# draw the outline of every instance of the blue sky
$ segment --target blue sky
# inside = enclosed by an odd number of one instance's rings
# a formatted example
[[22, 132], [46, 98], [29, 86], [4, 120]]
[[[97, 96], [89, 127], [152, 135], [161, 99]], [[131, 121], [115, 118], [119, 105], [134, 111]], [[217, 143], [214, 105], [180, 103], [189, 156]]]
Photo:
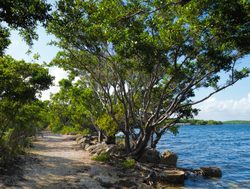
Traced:
[[[206, 101], [196, 106], [198, 108], [201, 110], [199, 114], [196, 118], [200, 119], [227, 120], [250, 120], [250, 77], [248, 77], [241, 81], [240, 81], [233, 86], [226, 89], [215, 95]], [[16, 31], [13, 31], [11, 37], [12, 44], [8, 48], [5, 53], [8, 54], [19, 60], [23, 59], [29, 62], [33, 62], [33, 55], [39, 52], [40, 58], [37, 62], [41, 63], [46, 62], [50, 62], [56, 54], [58, 50], [56, 47], [49, 46], [47, 43], [54, 39], [53, 36], [48, 36], [43, 28], [38, 28], [39, 40], [34, 42], [31, 54], [26, 54], [28, 47]], [[55, 86], [51, 87], [50, 90], [44, 92], [41, 99], [49, 99], [50, 93], [54, 93], [58, 91], [57, 85], [58, 81], [67, 76], [67, 73], [60, 69], [53, 67], [55, 68], [50, 68], [50, 73], [56, 77], [55, 82]], [[238, 67], [250, 66], [250, 55], [243, 59], [238, 62]], [[197, 92], [196, 100], [208, 94], [209, 90], [205, 89]]]

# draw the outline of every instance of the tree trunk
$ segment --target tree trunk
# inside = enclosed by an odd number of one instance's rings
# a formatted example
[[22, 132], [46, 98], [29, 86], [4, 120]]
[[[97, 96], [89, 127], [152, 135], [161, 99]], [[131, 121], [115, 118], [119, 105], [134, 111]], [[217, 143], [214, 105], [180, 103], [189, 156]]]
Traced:
[[101, 130], [98, 130], [98, 141], [100, 144], [103, 140], [103, 135]]
[[150, 144], [152, 149], [153, 147], [153, 149], [157, 147], [154, 145], [154, 132], [152, 132], [151, 135]]
[[143, 138], [140, 143], [138, 143], [135, 149], [136, 150], [134, 150], [129, 154], [132, 156], [136, 158], [137, 159], [141, 157], [144, 151], [148, 145], [148, 142], [149, 144], [151, 138], [152, 130], [151, 128], [147, 128], [145, 132], [145, 134]]
[[156, 137], [152, 144], [152, 148], [156, 148], [156, 146], [161, 138], [161, 137], [164, 132], [163, 133], [159, 132], [161, 133], [155, 133], [156, 135]]
[[125, 148], [127, 153], [130, 153], [131, 152], [130, 139], [129, 134], [126, 133], [125, 136]]

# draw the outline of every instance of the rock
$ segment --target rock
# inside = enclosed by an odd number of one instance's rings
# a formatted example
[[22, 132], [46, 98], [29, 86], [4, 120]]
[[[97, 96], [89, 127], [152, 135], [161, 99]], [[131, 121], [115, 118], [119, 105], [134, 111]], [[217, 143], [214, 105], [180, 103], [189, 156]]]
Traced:
[[202, 176], [207, 177], [214, 177], [218, 178], [222, 177], [222, 172], [220, 168], [216, 167], [202, 167], [200, 168], [202, 172]]
[[178, 156], [174, 153], [168, 150], [167, 150], [162, 153], [160, 163], [168, 166], [175, 167], [176, 167]]
[[166, 184], [167, 184], [184, 185], [185, 173], [184, 171], [178, 170], [165, 170], [161, 172], [158, 175], [158, 179], [161, 183]]
[[91, 145], [85, 149], [91, 153], [96, 147], [98, 144], [96, 145]]
[[95, 145], [92, 145], [86, 148], [86, 150], [90, 152], [92, 154], [98, 155], [104, 152], [106, 152], [107, 148], [108, 148], [106, 144], [101, 144], [99, 143]]
[[76, 142], [79, 144], [84, 143], [86, 143], [86, 141], [89, 141], [88, 138], [84, 137], [80, 139]]
[[111, 144], [109, 145], [107, 145], [106, 153], [110, 154], [112, 156], [121, 156], [123, 154], [123, 150], [117, 145]]
[[87, 145], [86, 143], [81, 143], [80, 146], [82, 149], [85, 149]]
[[90, 144], [93, 145], [94, 145], [98, 143], [98, 136], [91, 136], [90, 139]]
[[78, 139], [78, 144], [80, 144], [81, 148], [85, 149], [86, 147], [86, 146], [90, 144], [90, 142], [89, 138], [85, 137], [81, 138], [79, 141]]
[[110, 144], [112, 145], [107, 145], [106, 151], [104, 152], [110, 153], [115, 150], [116, 146], [117, 145]]
[[92, 154], [98, 155], [102, 153], [106, 152], [107, 146], [108, 145], [101, 144], [103, 145], [98, 145], [96, 149], [92, 151]]
[[158, 151], [154, 149], [148, 149], [150, 148], [146, 149], [142, 155], [139, 159], [139, 162], [146, 163], [150, 163], [159, 164], [161, 159], [160, 154]]
[[84, 148], [86, 150], [90, 145], [91, 144], [86, 144]]

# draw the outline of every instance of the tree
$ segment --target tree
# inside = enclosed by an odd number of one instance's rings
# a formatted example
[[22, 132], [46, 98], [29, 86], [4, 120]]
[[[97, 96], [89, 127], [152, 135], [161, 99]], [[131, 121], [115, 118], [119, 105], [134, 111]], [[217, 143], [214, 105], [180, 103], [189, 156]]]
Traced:
[[[56, 36], [58, 40], [54, 44], [64, 50], [59, 52], [53, 63], [71, 72], [84, 79], [95, 92], [107, 113], [118, 126], [119, 130], [123, 132], [125, 136], [127, 155], [140, 156], [150, 142], [151, 147], [155, 148], [162, 135], [171, 128], [175, 131], [175, 125], [180, 119], [191, 117], [198, 112], [192, 106], [207, 99], [216, 93], [232, 85], [249, 74], [249, 68], [238, 69], [236, 62], [249, 53], [250, 25], [249, 2], [240, 0], [235, 1], [231, 0], [173, 1], [175, 0], [161, 1], [157, 0], [149, 1], [130, 0], [126, 1], [119, 0], [105, 1], [69, 1], [59, 0], [56, 9], [52, 15], [48, 30]], [[196, 102], [193, 98], [198, 89], [212, 87], [213, 92]], [[228, 79], [221, 79], [222, 72]]]
[[0, 3], [0, 55], [3, 55], [4, 51], [10, 43], [9, 37], [10, 33], [9, 34], [9, 29], [18, 29], [28, 44], [31, 45], [32, 43], [32, 39], [38, 38], [37, 34], [35, 33], [35, 29], [39, 22], [46, 24], [45, 21], [50, 17], [48, 12], [50, 11], [50, 5], [46, 4], [44, 0], [2, 0]]
[[93, 99], [93, 92], [87, 88], [79, 82], [75, 83], [72, 82], [72, 79], [64, 79], [59, 82], [60, 91], [52, 96], [50, 104], [50, 115], [51, 119], [50, 124], [51, 129], [56, 132], [78, 132], [76, 133], [89, 132], [92, 125], [92, 116], [93, 118], [91, 111], [91, 103], [95, 104], [95, 99]]
[[48, 89], [52, 82], [53, 77], [48, 74], [48, 70], [37, 64], [30, 64], [23, 61], [17, 61], [8, 56], [0, 57], [0, 110], [0, 163], [19, 153], [26, 146], [27, 138], [33, 135], [38, 128], [43, 128], [46, 123], [44, 113], [47, 107], [46, 102], [40, 102], [37, 98], [41, 91]]
[[100, 102], [95, 94], [93, 89], [87, 86], [86, 83], [81, 80], [74, 82], [73, 83], [74, 77], [70, 76], [69, 79], [62, 79], [59, 83], [60, 91], [52, 96], [50, 104], [50, 128], [55, 132], [69, 133], [70, 132], [81, 133], [85, 133], [90, 131], [99, 133], [100, 139], [101, 142], [103, 134], [107, 138], [115, 135], [117, 131], [117, 127], [110, 116], [106, 114]]
[[50, 18], [49, 13], [50, 9], [50, 5], [46, 4], [44, 0], [2, 0], [0, 3], [0, 82], [0, 147], [0, 164], [4, 163], [16, 154], [20, 153], [27, 144], [28, 137], [34, 134], [37, 129], [43, 128], [46, 124], [46, 116], [45, 112], [47, 108], [47, 103], [39, 101], [37, 98], [41, 93], [41, 91], [48, 89], [52, 82], [53, 78], [48, 74], [48, 70], [37, 64], [32, 64], [21, 61], [17, 61], [8, 56], [4, 56], [4, 50], [7, 48], [11, 41], [9, 40], [10, 30], [14, 29], [18, 30], [21, 35], [29, 45], [32, 45], [32, 40], [38, 38], [35, 29], [39, 22], [46, 25], [46, 20]]

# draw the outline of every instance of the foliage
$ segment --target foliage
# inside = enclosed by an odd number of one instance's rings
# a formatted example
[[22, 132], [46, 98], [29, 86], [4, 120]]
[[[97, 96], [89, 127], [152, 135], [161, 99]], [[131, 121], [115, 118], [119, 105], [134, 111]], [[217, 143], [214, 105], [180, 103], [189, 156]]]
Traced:
[[[75, 76], [71, 76], [67, 79], [62, 79], [59, 83], [60, 91], [52, 96], [52, 99], [50, 105], [50, 129], [54, 132], [66, 134], [67, 133], [85, 133], [90, 132], [94, 130], [101, 130], [106, 137], [110, 136], [114, 136], [117, 132], [118, 128], [116, 124], [108, 114], [103, 111], [103, 108], [99, 100], [95, 94], [93, 88], [89, 87], [84, 83], [80, 80], [73, 82]], [[117, 108], [117, 116], [120, 114]]]
[[222, 121], [208, 120], [201, 120], [195, 119], [192, 119], [188, 120], [181, 120], [182, 123], [190, 123], [192, 125], [220, 125], [224, 123]]
[[0, 88], [0, 98], [2, 102], [6, 99], [23, 103], [33, 100], [37, 98], [36, 94], [41, 94], [41, 91], [48, 89], [52, 82], [52, 77], [48, 74], [48, 70], [43, 68], [37, 64], [29, 64], [24, 61], [17, 61], [9, 56], [0, 57], [0, 81], [1, 79]]
[[91, 133], [91, 130], [87, 128], [86, 129], [73, 127], [68, 126], [64, 126], [58, 131], [54, 131], [52, 127], [52, 132], [64, 134], [79, 134], [83, 135], [83, 136]]
[[108, 153], [102, 153], [98, 155], [97, 155], [92, 158], [92, 160], [104, 162], [108, 162], [110, 159], [110, 154]]
[[50, 104], [50, 110], [49, 114], [50, 120], [50, 127], [53, 132], [57, 132], [65, 134], [66, 133], [82, 133], [91, 132], [93, 129], [96, 116], [103, 112], [98, 103], [98, 99], [95, 98], [93, 94], [94, 92], [84, 84], [83, 85], [80, 81], [73, 83], [73, 78], [70, 79], [64, 79], [59, 82], [60, 90], [59, 92], [53, 95]]
[[[125, 136], [125, 142], [128, 155], [139, 156], [149, 143], [154, 148], [163, 134], [183, 118], [190, 118], [199, 111], [191, 107], [201, 102], [218, 92], [232, 85], [249, 74], [249, 68], [237, 68], [237, 61], [249, 53], [250, 26], [249, 3], [245, 1], [222, 0], [218, 1], [213, 0], [163, 1], [158, 0], [148, 1], [133, 0], [125, 1], [116, 0], [106, 1], [71, 1], [59, 0], [47, 30], [57, 36], [57, 41], [53, 43], [62, 49], [52, 63], [76, 75], [91, 88], [109, 117], [105, 117], [104, 122], [111, 123], [110, 117], [117, 126], [118, 130], [123, 132]], [[208, 87], [212, 89], [211, 93], [197, 101], [193, 98], [197, 90]], [[229, 78], [222, 80], [220, 77], [222, 73]]]
[[52, 82], [53, 78], [48, 74], [48, 70], [41, 67], [40, 65], [27, 63], [23, 61], [18, 61], [8, 56], [4, 56], [4, 51], [12, 41], [9, 40], [10, 30], [14, 29], [18, 30], [21, 35], [29, 45], [32, 45], [32, 40], [38, 38], [35, 29], [39, 22], [45, 25], [45, 21], [49, 18], [50, 5], [46, 4], [44, 0], [4, 0], [0, 2], [0, 84], [0, 164], [4, 163], [9, 160], [14, 156], [22, 152], [24, 148], [29, 144], [29, 137], [35, 134], [35, 132], [47, 126], [47, 119], [46, 112], [48, 111], [47, 107], [48, 103], [39, 101], [37, 97], [41, 95], [41, 91], [48, 89]]
[[0, 21], [1, 19], [0, 26], [0, 55], [3, 55], [4, 51], [10, 43], [9, 37], [10, 33], [10, 29], [18, 29], [20, 33], [24, 38], [29, 45], [32, 45], [32, 39], [38, 38], [37, 34], [35, 33], [35, 29], [39, 21], [45, 24], [45, 21], [50, 17], [48, 13], [50, 10], [50, 5], [46, 4], [44, 0], [4, 0], [0, 2]]
[[48, 89], [52, 82], [52, 77], [48, 74], [48, 70], [41, 67], [40, 65], [27, 63], [23, 61], [17, 61], [8, 56], [0, 57], [0, 111], [0, 162], [4, 162], [22, 151], [24, 147], [28, 145], [28, 137], [32, 136], [39, 130], [47, 126], [46, 113], [48, 110], [48, 103], [39, 101], [37, 97], [42, 91]]
[[116, 124], [113, 120], [111, 116], [105, 113], [99, 117], [96, 122], [96, 124], [101, 130], [105, 131], [105, 133], [109, 136], [113, 136], [118, 132], [118, 128]]
[[250, 124], [250, 121], [244, 120], [231, 120], [229, 121], [225, 121], [222, 123], [227, 124]]
[[123, 168], [130, 169], [135, 167], [135, 165], [136, 161], [134, 159], [128, 158], [124, 160], [121, 164]]

